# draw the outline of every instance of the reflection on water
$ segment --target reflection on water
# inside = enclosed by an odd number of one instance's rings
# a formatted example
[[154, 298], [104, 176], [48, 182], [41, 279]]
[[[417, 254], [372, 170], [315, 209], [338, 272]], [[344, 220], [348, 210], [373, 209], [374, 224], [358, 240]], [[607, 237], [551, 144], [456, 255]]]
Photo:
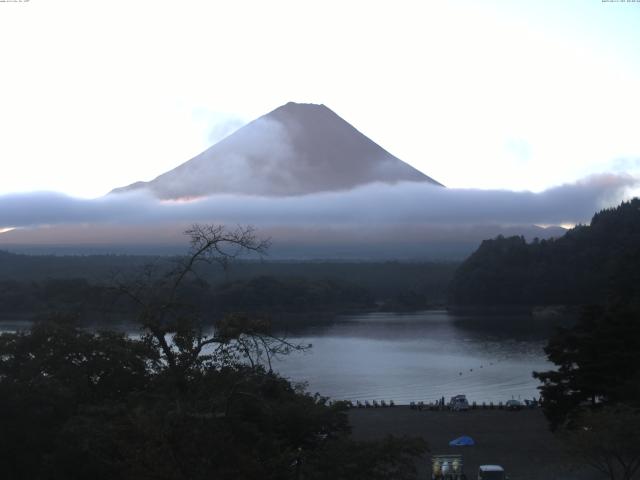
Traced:
[[310, 390], [337, 399], [363, 400], [392, 399], [397, 403], [422, 400], [431, 401], [461, 393], [478, 402], [505, 401], [511, 398], [531, 398], [538, 395], [538, 383], [531, 375], [533, 370], [548, 370], [553, 366], [546, 361], [543, 350], [550, 328], [546, 325], [532, 325], [533, 320], [527, 317], [521, 318], [455, 317], [443, 310], [408, 314], [380, 313], [341, 317], [334, 324], [309, 328], [289, 334], [291, 339], [314, 345], [309, 353], [287, 357], [280, 360], [275, 368], [286, 377], [296, 381], [308, 381]]
[[[311, 343], [314, 348], [303, 354], [294, 353], [275, 362], [273, 368], [294, 382], [308, 381], [309, 390], [335, 399], [370, 400], [392, 399], [397, 403], [407, 403], [411, 401], [431, 401], [461, 393], [478, 402], [503, 401], [513, 398], [531, 398], [539, 395], [537, 389], [538, 383], [531, 375], [532, 371], [552, 369], [552, 365], [546, 361], [543, 350], [552, 327], [528, 317], [493, 317], [455, 316], [445, 311], [429, 311], [409, 314], [377, 313], [337, 317], [334, 323], [298, 328], [289, 332], [288, 338], [300, 343]], [[1, 322], [0, 332], [29, 329], [29, 322]], [[130, 325], [121, 328], [130, 335], [139, 335], [140, 330]]]

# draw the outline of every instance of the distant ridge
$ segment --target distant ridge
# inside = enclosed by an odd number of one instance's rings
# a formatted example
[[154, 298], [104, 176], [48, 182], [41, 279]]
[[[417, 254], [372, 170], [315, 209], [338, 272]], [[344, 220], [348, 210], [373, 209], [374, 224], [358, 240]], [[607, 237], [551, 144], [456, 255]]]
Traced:
[[190, 160], [148, 182], [136, 182], [128, 186], [114, 189], [111, 193], [148, 190], [161, 199], [194, 198], [219, 193], [272, 196], [293, 196], [328, 191], [340, 191], [376, 182], [393, 183], [404, 181], [423, 182], [437, 186], [441, 184], [392, 155], [360, 132], [324, 105], [294, 103], [290, 102], [253, 121]]

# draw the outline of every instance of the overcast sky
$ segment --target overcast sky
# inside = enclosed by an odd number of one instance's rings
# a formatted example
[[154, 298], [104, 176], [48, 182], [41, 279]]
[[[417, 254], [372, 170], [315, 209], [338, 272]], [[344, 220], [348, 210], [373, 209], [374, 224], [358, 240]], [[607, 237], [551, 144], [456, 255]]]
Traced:
[[90, 198], [138, 180], [148, 180], [187, 160], [244, 123], [289, 101], [324, 103], [387, 150], [449, 187], [540, 191], [561, 184], [574, 182], [592, 173], [640, 173], [640, 3], [593, 0], [505, 1], [268, 1], [98, 1], [32, 0], [20, 3], [0, 2], [0, 166], [0, 194], [44, 190]]

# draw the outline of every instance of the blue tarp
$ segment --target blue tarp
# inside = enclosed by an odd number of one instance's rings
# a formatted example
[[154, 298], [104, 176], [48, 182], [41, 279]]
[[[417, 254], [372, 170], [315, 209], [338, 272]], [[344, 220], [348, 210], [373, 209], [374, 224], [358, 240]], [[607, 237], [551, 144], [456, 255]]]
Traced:
[[449, 446], [471, 446], [475, 444], [474, 440], [471, 437], [467, 436], [462, 436], [460, 437], [455, 439], [449, 442]]

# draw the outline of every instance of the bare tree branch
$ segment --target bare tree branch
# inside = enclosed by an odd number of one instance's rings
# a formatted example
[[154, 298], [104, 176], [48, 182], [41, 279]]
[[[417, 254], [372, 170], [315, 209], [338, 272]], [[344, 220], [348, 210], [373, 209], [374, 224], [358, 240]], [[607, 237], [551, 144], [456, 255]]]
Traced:
[[[200, 278], [196, 268], [199, 263], [218, 264], [226, 271], [234, 260], [243, 254], [265, 255], [271, 240], [258, 238], [253, 227], [237, 227], [233, 230], [228, 230], [222, 225], [195, 224], [184, 233], [189, 239], [190, 246], [188, 254], [176, 261], [172, 268], [163, 268], [157, 264], [148, 265], [142, 268], [133, 279], [116, 281], [116, 290], [128, 298], [139, 308], [138, 321], [150, 339], [159, 349], [168, 369], [174, 374], [178, 387], [182, 388], [186, 373], [195, 369], [237, 364], [243, 357], [255, 370], [265, 359], [269, 371], [273, 370], [272, 360], [278, 356], [306, 349], [310, 346], [297, 345], [271, 334], [268, 323], [263, 319], [253, 319], [240, 315], [226, 317], [215, 325], [215, 333], [209, 337], [204, 334], [196, 309], [181, 300], [181, 287], [189, 276]], [[212, 351], [208, 348], [216, 346]]]

